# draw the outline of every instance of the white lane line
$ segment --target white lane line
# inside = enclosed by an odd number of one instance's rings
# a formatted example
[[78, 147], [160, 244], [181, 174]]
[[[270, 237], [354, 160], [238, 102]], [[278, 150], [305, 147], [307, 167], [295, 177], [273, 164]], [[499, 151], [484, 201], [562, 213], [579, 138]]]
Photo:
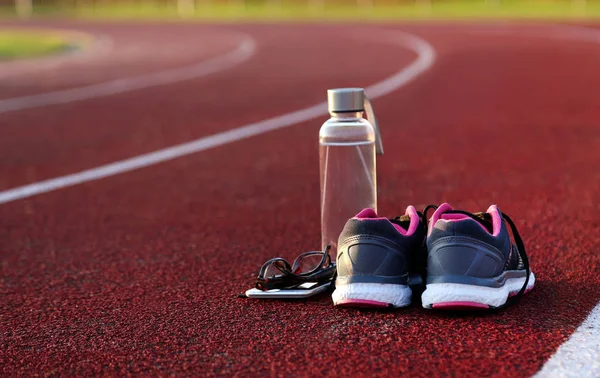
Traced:
[[[142, 168], [244, 139], [271, 131], [294, 125], [317, 117], [327, 113], [327, 103], [323, 102], [310, 107], [220, 133], [149, 153], [79, 172], [15, 188], [0, 192], [0, 204], [99, 179]], [[402, 87], [429, 69], [435, 61], [436, 53], [434, 49], [428, 42], [411, 34], [398, 32], [395, 42], [417, 53], [418, 58], [400, 71], [385, 79], [365, 89], [368, 96], [372, 99], [385, 95]]]
[[568, 377], [579, 378], [586, 377], [595, 378], [600, 377], [600, 302], [579, 327], [545, 364], [539, 372], [533, 377], [538, 378]]
[[91, 99], [153, 87], [198, 78], [230, 68], [249, 59], [254, 53], [256, 49], [256, 44], [254, 40], [245, 34], [243, 39], [236, 49], [227, 53], [190, 66], [171, 69], [133, 77], [124, 78], [87, 86], [13, 98], [0, 100], [0, 113], [67, 103]]

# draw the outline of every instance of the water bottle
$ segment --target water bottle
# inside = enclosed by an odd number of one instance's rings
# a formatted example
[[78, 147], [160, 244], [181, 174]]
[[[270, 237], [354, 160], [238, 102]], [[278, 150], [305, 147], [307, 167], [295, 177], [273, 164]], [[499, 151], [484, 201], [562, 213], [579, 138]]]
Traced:
[[[332, 256], [336, 256], [338, 238], [347, 220], [365, 208], [371, 208], [377, 211], [376, 160], [376, 154], [384, 154], [377, 123], [371, 105], [362, 88], [328, 89], [328, 108], [331, 118], [322, 125], [319, 134], [321, 199], [321, 232], [322, 250], [330, 243]], [[365, 111], [370, 122], [362, 116]]]

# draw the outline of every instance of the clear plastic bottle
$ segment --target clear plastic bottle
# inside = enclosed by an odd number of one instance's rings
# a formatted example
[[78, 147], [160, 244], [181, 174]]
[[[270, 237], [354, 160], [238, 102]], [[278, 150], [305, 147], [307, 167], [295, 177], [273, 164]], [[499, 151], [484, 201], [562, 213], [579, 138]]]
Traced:
[[[332, 245], [331, 254], [336, 257], [338, 238], [347, 220], [365, 208], [371, 208], [377, 211], [376, 160], [376, 153], [383, 153], [378, 127], [370, 103], [365, 99], [363, 88], [328, 89], [328, 107], [331, 118], [322, 125], [319, 135], [321, 202], [321, 231], [322, 249], [328, 244]], [[368, 117], [375, 123], [375, 127], [362, 116], [367, 104]]]

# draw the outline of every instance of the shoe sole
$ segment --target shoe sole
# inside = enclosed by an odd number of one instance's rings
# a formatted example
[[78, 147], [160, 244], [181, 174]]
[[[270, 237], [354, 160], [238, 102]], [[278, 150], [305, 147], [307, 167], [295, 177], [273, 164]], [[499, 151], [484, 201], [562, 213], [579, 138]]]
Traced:
[[[518, 278], [509, 278], [503, 286], [498, 288], [463, 284], [445, 283], [427, 284], [425, 290], [422, 295], [422, 304], [424, 308], [431, 309], [463, 310], [484, 309], [497, 308], [503, 306], [507, 301], [509, 297], [517, 294], [521, 289], [525, 281], [525, 277]], [[530, 277], [527, 287], [526, 292], [530, 291], [535, 286], [535, 277], [532, 271]]]
[[410, 305], [412, 297], [412, 291], [408, 285], [368, 283], [351, 283], [349, 284], [337, 285], [332, 295], [334, 306], [343, 307], [374, 308], [404, 307]]

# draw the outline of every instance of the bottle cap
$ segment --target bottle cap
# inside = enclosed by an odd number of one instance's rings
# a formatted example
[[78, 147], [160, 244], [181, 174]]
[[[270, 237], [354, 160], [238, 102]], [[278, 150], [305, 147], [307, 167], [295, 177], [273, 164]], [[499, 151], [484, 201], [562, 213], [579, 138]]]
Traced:
[[328, 99], [328, 110], [330, 113], [335, 112], [360, 112], [364, 111], [364, 92], [363, 88], [339, 88], [337, 89], [330, 89], [327, 91]]

